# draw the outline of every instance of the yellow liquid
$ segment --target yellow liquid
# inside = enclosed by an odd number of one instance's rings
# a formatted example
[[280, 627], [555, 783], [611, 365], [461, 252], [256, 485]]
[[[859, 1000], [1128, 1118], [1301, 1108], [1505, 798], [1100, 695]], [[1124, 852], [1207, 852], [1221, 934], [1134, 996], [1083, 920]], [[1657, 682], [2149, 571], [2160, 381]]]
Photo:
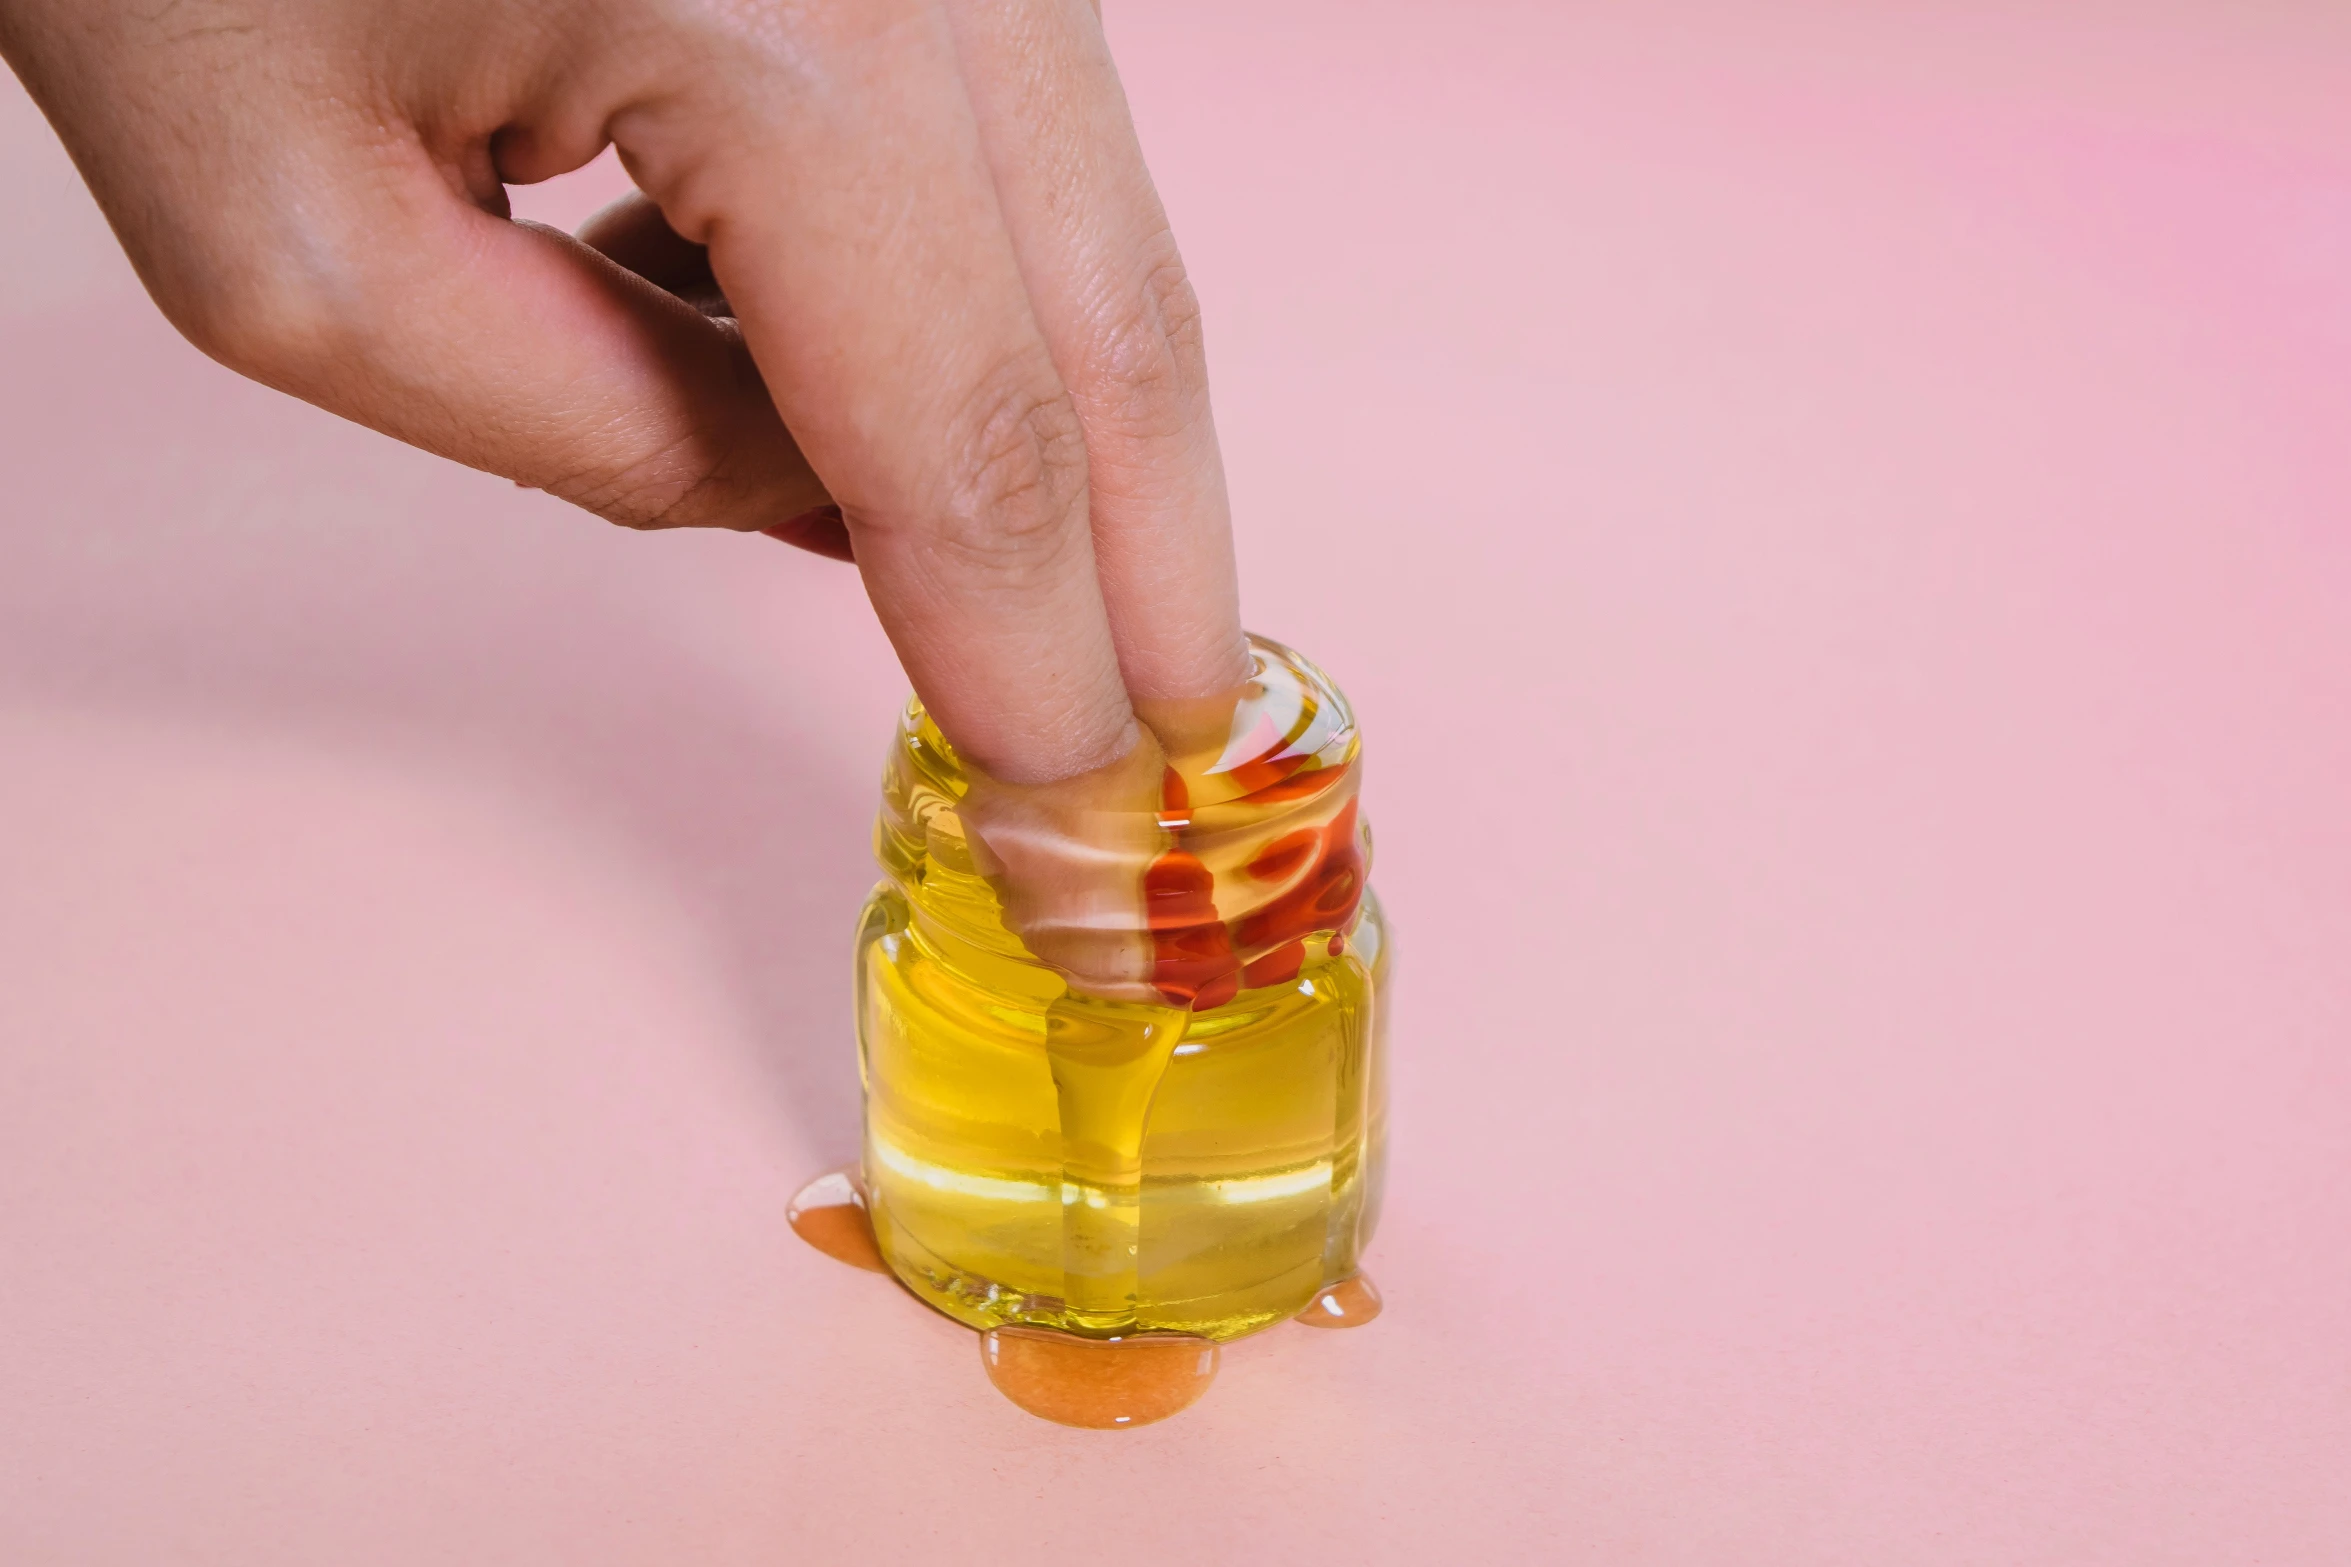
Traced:
[[[864, 1173], [871, 1219], [884, 1261], [922, 1299], [975, 1328], [1021, 1323], [1102, 1338], [1165, 1331], [1228, 1339], [1295, 1315], [1329, 1286], [1352, 1276], [1376, 1218], [1384, 1137], [1382, 1005], [1389, 944], [1375, 899], [1349, 905], [1344, 929], [1306, 933], [1296, 973], [1205, 1008], [1104, 1000], [1076, 993], [1006, 929], [994, 890], [976, 870], [955, 809], [965, 782], [953, 752], [918, 706], [910, 706], [888, 770], [876, 849], [889, 876], [867, 904], [858, 940], [858, 1022], [866, 1100]], [[1300, 806], [1238, 797], [1201, 808], [1203, 855], [1224, 887], [1265, 841], [1298, 829]], [[1345, 704], [1315, 675], [1324, 717], [1292, 715], [1294, 729], [1325, 747], [1306, 767], [1353, 768], [1352, 719], [1330, 740]], [[1260, 659], [1297, 656], [1260, 643]]]
[[[980, 1335], [982, 1362], [991, 1384], [1023, 1410], [1055, 1423], [1091, 1429], [1125, 1429], [1150, 1424], [1178, 1413], [1203, 1397], [1216, 1376], [1220, 1359], [1216, 1341], [1197, 1335], [1158, 1332], [1087, 1338], [1060, 1329], [1010, 1325], [989, 1328]], [[804, 1241], [835, 1260], [860, 1269], [887, 1272], [870, 1223], [862, 1181], [849, 1171], [832, 1171], [811, 1180], [791, 1202], [788, 1221]], [[1368, 1277], [1359, 1274], [1323, 1289], [1294, 1320], [1321, 1329], [1356, 1328], [1380, 1316], [1382, 1299]]]

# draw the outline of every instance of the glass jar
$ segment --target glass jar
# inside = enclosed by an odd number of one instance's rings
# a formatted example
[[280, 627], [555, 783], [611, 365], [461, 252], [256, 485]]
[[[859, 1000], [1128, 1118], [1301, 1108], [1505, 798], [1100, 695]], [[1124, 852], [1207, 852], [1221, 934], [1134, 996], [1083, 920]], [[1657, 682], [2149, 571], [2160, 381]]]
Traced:
[[1169, 755], [1148, 838], [1158, 846], [1136, 888], [1134, 923], [1151, 975], [1139, 998], [1098, 994], [1037, 958], [1006, 922], [1000, 869], [965, 820], [974, 780], [917, 701], [909, 704], [889, 756], [875, 846], [886, 876], [866, 906], [857, 942], [857, 1018], [865, 1096], [864, 1175], [873, 1230], [890, 1269], [922, 1299], [975, 1328], [1021, 1323], [1101, 1337], [1167, 1330], [1230, 1339], [1299, 1312], [1326, 1286], [1352, 1276], [1377, 1217], [1384, 1148], [1384, 1000], [1389, 962], [1386, 928], [1366, 882], [1371, 844], [1355, 805], [1360, 740], [1346, 700], [1314, 665], [1278, 643], [1251, 638], [1255, 676], [1234, 704], [1222, 749]]

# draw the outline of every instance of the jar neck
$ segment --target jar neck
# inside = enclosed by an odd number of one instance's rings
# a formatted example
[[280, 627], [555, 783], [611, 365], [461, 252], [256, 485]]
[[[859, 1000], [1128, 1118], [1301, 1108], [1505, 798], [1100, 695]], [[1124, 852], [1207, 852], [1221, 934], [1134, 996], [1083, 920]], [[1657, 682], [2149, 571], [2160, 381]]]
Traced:
[[[877, 855], [934, 947], [998, 971], [1009, 962], [1054, 975], [1062, 949], [1025, 942], [1022, 936], [1075, 928], [1114, 942], [1130, 938], [1135, 960], [1168, 1003], [1211, 1005], [1242, 983], [1267, 983], [1295, 971], [1306, 941], [1351, 930], [1366, 886], [1370, 843], [1355, 807], [1361, 747], [1346, 700], [1312, 664], [1280, 645], [1253, 639], [1254, 679], [1233, 701], [1219, 744], [1217, 726], [1195, 725], [1193, 749], [1167, 757], [1158, 786], [1130, 777], [1105, 795], [1099, 778], [1014, 790], [973, 776], [918, 702], [910, 703], [890, 756], [876, 836]], [[1038, 887], [1064, 871], [1084, 895], [1083, 908], [1047, 908], [1040, 926]]]

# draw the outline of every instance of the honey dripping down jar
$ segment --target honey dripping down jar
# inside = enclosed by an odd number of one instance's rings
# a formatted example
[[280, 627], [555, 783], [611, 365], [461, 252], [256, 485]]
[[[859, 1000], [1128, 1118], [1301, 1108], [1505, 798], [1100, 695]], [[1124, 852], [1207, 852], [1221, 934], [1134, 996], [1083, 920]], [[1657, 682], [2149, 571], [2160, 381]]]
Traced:
[[[1136, 787], [1006, 789], [968, 770], [917, 702], [910, 702], [890, 750], [875, 843], [886, 877], [866, 904], [857, 942], [857, 1021], [865, 1101], [864, 1196], [883, 1261], [919, 1298], [972, 1327], [1031, 1326], [1100, 1339], [1167, 1332], [1227, 1340], [1293, 1316], [1354, 1273], [1377, 1217], [1383, 1165], [1386, 930], [1367, 881], [1371, 841], [1357, 809], [1359, 735], [1346, 700], [1317, 667], [1285, 646], [1252, 637], [1253, 680], [1188, 728], [1153, 722], [1167, 743], [1145, 757], [1161, 776]], [[1097, 893], [1038, 897], [1057, 864], [1078, 866]]]

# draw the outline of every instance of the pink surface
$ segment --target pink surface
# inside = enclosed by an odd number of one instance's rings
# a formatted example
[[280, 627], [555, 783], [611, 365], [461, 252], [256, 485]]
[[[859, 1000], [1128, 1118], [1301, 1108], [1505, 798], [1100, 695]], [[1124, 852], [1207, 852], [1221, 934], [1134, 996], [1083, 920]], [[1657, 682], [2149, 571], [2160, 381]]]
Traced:
[[[1376, 1327], [1245, 1341], [1206, 1404], [1163, 1428], [1106, 1436], [1038, 1425], [988, 1390], [970, 1336], [791, 1239], [786, 1197], [855, 1146], [845, 960], [876, 765], [901, 682], [849, 574], [759, 539], [627, 536], [242, 384], [182, 347], [144, 301], [36, 115], [0, 94], [0, 810], [0, 1559], [13, 1563], [1349, 1562], [2329, 1564], [2351, 1558], [2351, 439], [2351, 31], [2313, 6], [1958, 7], [1640, 8], [1642, 22], [1572, 21], [1567, 8], [1128, 3], [1112, 7], [1139, 114], [1207, 302], [1254, 625], [1315, 653], [1366, 715], [1380, 885], [1402, 931], [1396, 1142]], [[575, 217], [612, 178], [593, 170], [525, 205]]]

